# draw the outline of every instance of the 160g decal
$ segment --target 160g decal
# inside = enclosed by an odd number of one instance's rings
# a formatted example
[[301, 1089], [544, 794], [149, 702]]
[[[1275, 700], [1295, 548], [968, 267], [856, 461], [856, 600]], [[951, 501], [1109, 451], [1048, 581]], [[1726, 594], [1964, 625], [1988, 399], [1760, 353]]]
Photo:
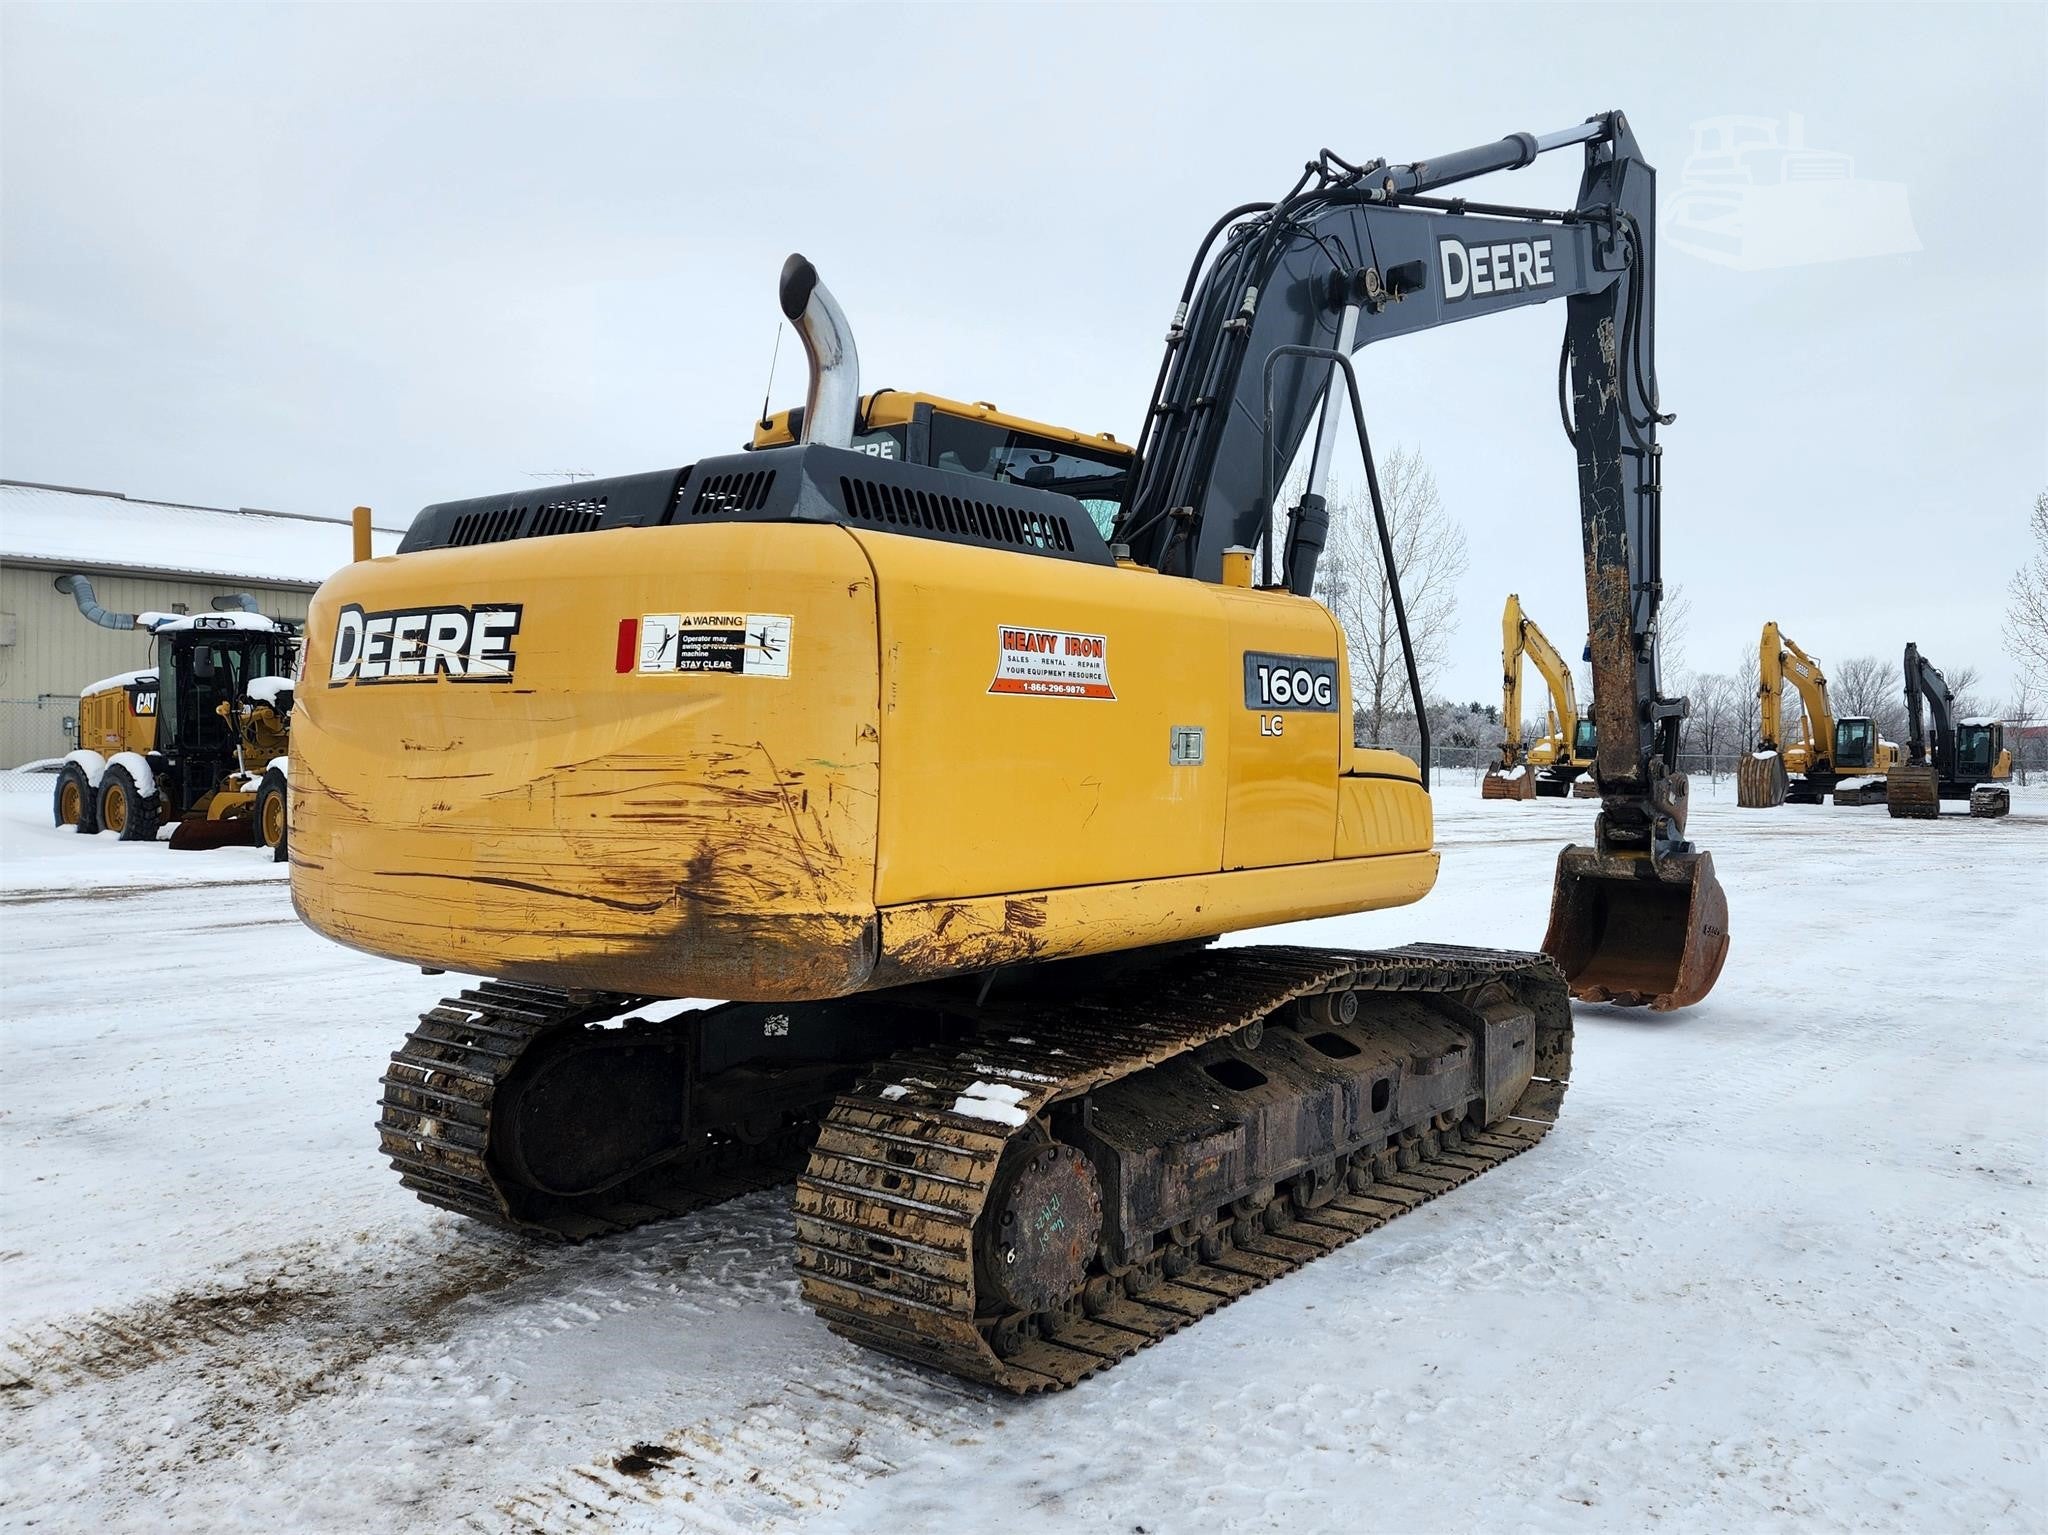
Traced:
[[1260, 734], [1276, 737], [1284, 733], [1284, 712], [1336, 713], [1337, 709], [1337, 664], [1334, 659], [1259, 652], [1244, 652], [1245, 707], [1261, 712]]

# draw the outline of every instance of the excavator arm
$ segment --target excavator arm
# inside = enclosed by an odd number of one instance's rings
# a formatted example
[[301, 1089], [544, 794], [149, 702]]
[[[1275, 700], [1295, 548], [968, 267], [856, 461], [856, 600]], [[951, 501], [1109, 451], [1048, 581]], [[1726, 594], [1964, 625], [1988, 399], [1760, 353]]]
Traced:
[[[1226, 549], [1260, 550], [1264, 583], [1310, 594], [1329, 518], [1324, 496], [1341, 416], [1339, 377], [1357, 400], [1348, 357], [1374, 342], [1559, 298], [1567, 305], [1559, 383], [1565, 431], [1577, 454], [1602, 807], [1592, 848], [1567, 848], [1560, 860], [1547, 947], [1564, 966], [1580, 997], [1676, 1007], [1705, 995], [1726, 956], [1726, 907], [1708, 857], [1685, 839], [1687, 784], [1675, 764], [1685, 701], [1661, 690], [1657, 640], [1661, 582], [1661, 458], [1654, 358], [1655, 177], [1620, 112], [1545, 136], [1522, 134], [1427, 161], [1349, 163], [1325, 149], [1280, 201], [1241, 205], [1213, 226], [1197, 254], [1174, 318], [1139, 449], [1134, 491], [1111, 536], [1139, 561], [1168, 573], [1219, 581]], [[1577, 200], [1570, 210], [1541, 210], [1438, 195], [1443, 188], [1577, 145], [1585, 157]], [[1278, 468], [1294, 461], [1320, 412], [1305, 490], [1281, 530], [1272, 490]], [[1384, 551], [1386, 516], [1364, 421], [1355, 422]], [[1419, 719], [1424, 710], [1411, 655], [1410, 680]]]
[[1526, 654], [1544, 678], [1548, 689], [1549, 737], [1560, 756], [1569, 749], [1568, 731], [1577, 714], [1575, 687], [1568, 664], [1522, 607], [1517, 593], [1508, 595], [1503, 613], [1503, 712], [1506, 729], [1503, 753], [1503, 765], [1511, 767], [1526, 759], [1522, 746], [1522, 663]]
[[[1908, 764], [1913, 767], [1932, 765], [1941, 778], [1954, 778], [1954, 696], [1941, 671], [1919, 653], [1916, 643], [1908, 642], [1904, 652], [1904, 681], [1909, 731]], [[1932, 718], [1931, 739], [1923, 721], [1923, 711]]]
[[1547, 686], [1552, 717], [1552, 733], [1557, 739], [1561, 758], [1570, 751], [1569, 733], [1578, 715], [1575, 686], [1568, 664], [1532, 619], [1523, 616], [1521, 628], [1522, 644], [1527, 656], [1544, 678]]

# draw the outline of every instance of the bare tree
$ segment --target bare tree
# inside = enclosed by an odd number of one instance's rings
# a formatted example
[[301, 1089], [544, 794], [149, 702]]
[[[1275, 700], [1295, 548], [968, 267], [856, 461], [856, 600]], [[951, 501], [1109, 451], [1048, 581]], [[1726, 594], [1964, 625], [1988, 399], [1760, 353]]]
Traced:
[[1990, 706], [1976, 690], [1982, 679], [1981, 669], [1974, 665], [1967, 665], [1943, 672], [1954, 700], [1953, 711], [1958, 720], [1983, 716], [1990, 712]]
[[1689, 597], [1681, 583], [1668, 583], [1665, 588], [1657, 618], [1660, 670], [1667, 691], [1684, 693], [1683, 681], [1688, 676], [1684, 659], [1684, 644], [1689, 626], [1690, 610]]
[[1838, 717], [1865, 717], [1870, 718], [1883, 739], [1897, 743], [1906, 739], [1902, 660], [1867, 655], [1852, 657], [1829, 669], [1830, 701]]
[[2010, 583], [2006, 630], [2006, 646], [2035, 693], [2048, 691], [2048, 489], [2038, 494], [2029, 520], [2033, 549], [2027, 561], [2013, 576]]
[[1738, 750], [1750, 750], [1756, 743], [1760, 734], [1760, 666], [1758, 650], [1753, 646], [1744, 646], [1738, 667], [1733, 675], [1736, 693], [1731, 713]]
[[1748, 743], [1732, 741], [1736, 682], [1727, 675], [1718, 673], [1700, 673], [1692, 677], [1687, 688], [1690, 710], [1686, 724], [1685, 749], [1711, 760], [1717, 755], [1745, 749]]
[[2015, 682], [2013, 695], [2007, 706], [2005, 718], [2008, 722], [2007, 745], [2012, 752], [2015, 777], [2020, 784], [2027, 785], [2030, 773], [2048, 770], [2048, 730], [2040, 716], [2048, 712], [2048, 701], [2024, 672]]
[[[1333, 481], [1328, 495], [1331, 517], [1328, 539], [1318, 572], [1317, 594], [1342, 624], [1349, 644], [1356, 727], [1366, 742], [1389, 744], [1390, 724], [1403, 715], [1413, 730], [1413, 709], [1393, 605], [1369, 498], [1362, 489]], [[1418, 453], [1398, 446], [1377, 460], [1396, 572], [1405, 604], [1415, 661], [1426, 695], [1446, 663], [1456, 625], [1457, 584], [1468, 566], [1465, 531], [1444, 508], [1433, 474]]]

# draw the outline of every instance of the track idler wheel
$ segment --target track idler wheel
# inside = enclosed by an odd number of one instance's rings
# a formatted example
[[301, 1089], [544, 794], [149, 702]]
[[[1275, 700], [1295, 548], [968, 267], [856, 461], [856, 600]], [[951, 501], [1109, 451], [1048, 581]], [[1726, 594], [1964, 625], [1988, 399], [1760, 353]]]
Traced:
[[1605, 852], [1595, 847], [1571, 846], [1561, 850], [1556, 868], [1550, 922], [1542, 947], [1563, 969], [1574, 999], [1672, 1011], [1698, 1002], [1712, 989], [1725, 962], [1729, 940], [1726, 896], [1714, 874], [1711, 856], [1703, 851], [1653, 860], [1646, 854]]
[[1775, 752], [1750, 752], [1739, 758], [1737, 766], [1737, 805], [1742, 808], [1775, 808], [1786, 803], [1789, 791], [1789, 782], [1782, 756]]
[[1101, 1192], [1092, 1163], [1077, 1149], [1036, 1137], [1012, 1143], [976, 1231], [976, 1270], [980, 1294], [1014, 1310], [1030, 1313], [1048, 1311], [1080, 1292], [1098, 1250], [1102, 1221]]

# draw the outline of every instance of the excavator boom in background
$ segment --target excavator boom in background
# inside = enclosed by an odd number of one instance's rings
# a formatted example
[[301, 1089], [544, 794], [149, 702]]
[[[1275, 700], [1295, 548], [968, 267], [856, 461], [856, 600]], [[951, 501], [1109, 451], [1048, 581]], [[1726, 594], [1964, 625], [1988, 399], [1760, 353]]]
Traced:
[[[1821, 804], [1832, 791], [1836, 805], [1876, 804], [1886, 799], [1885, 777], [1898, 762], [1898, 746], [1881, 738], [1874, 721], [1865, 716], [1835, 716], [1820, 664], [1781, 632], [1776, 622], [1767, 622], [1762, 629], [1759, 656], [1759, 740], [1737, 763], [1737, 805], [1747, 808], [1773, 808], [1788, 802]], [[1783, 721], [1784, 684], [1789, 680], [1798, 690], [1802, 706], [1800, 738], [1787, 743]]]
[[[873, 1347], [1020, 1393], [1063, 1387], [1534, 1144], [1556, 1117], [1570, 1076], [1571, 995], [1672, 1009], [1706, 995], [1727, 953], [1726, 907], [1708, 856], [1685, 839], [1686, 782], [1674, 765], [1683, 704], [1657, 685], [1661, 502], [1653, 354], [1655, 178], [1619, 112], [1406, 166], [1320, 155], [1281, 200], [1238, 207], [1211, 228], [1190, 271], [1137, 447], [933, 396], [862, 391], [851, 327], [807, 260], [790, 258], [779, 294], [810, 361], [803, 412], [767, 420], [746, 449], [681, 468], [427, 507], [394, 556], [352, 564], [315, 595], [293, 739], [292, 891], [302, 917], [337, 940], [408, 963], [490, 977], [425, 1013], [384, 1077], [382, 1148], [419, 1197], [509, 1230], [580, 1241], [797, 1175], [797, 1265], [807, 1300], [834, 1329]], [[1354, 742], [1346, 638], [1314, 592], [1331, 456], [1347, 419], [1357, 435], [1382, 553], [1390, 537], [1350, 357], [1371, 341], [1563, 298], [1562, 406], [1578, 462], [1602, 802], [1592, 845], [1561, 853], [1545, 953], [1416, 945], [1386, 952], [1208, 945], [1231, 930], [1414, 902], [1437, 873], [1427, 774], [1411, 759]], [[1565, 148], [1584, 153], [1577, 204], [1554, 214], [1445, 198], [1443, 188]], [[1307, 490], [1283, 517], [1273, 489], [1313, 433]], [[1397, 584], [1391, 590], [1427, 763], [1427, 721]]]
[[[1481, 777], [1482, 798], [1524, 800], [1538, 796], [1563, 797], [1573, 792], [1575, 782], [1597, 789], [1592, 780], [1580, 778], [1597, 760], [1597, 732], [1590, 718], [1580, 718], [1570, 666], [1520, 605], [1518, 594], [1508, 595], [1502, 620], [1503, 718], [1505, 733], [1499, 762]], [[1548, 730], [1541, 739], [1524, 747], [1522, 720], [1522, 663], [1525, 653], [1545, 679], [1548, 691]]]
[[1957, 720], [1954, 695], [1941, 672], [1910, 642], [1905, 646], [1903, 668], [1909, 732], [1908, 760], [1890, 775], [1887, 805], [1893, 818], [1933, 819], [1939, 816], [1940, 800], [1967, 800], [1971, 817], [1998, 818], [2010, 812], [2011, 754], [2004, 741], [2004, 724], [1992, 719]]

